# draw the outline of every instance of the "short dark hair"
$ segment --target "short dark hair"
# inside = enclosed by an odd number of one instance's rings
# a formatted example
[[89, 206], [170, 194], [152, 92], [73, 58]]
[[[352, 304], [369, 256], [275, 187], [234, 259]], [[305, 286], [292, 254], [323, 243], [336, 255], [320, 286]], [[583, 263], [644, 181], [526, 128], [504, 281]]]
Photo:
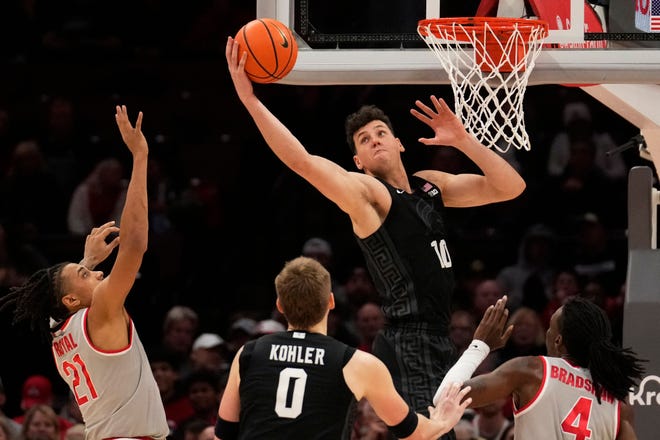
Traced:
[[345, 121], [345, 131], [348, 144], [353, 154], [356, 154], [356, 147], [353, 138], [354, 133], [370, 122], [376, 120], [380, 120], [386, 124], [392, 133], [394, 132], [390, 119], [381, 109], [374, 105], [364, 105], [354, 113], [348, 115]]

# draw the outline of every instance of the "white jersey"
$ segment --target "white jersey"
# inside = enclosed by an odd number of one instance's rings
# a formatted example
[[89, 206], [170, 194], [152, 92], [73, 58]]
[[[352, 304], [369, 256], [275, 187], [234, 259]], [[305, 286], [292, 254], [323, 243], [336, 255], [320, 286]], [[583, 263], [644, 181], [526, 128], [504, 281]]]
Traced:
[[620, 426], [620, 402], [604, 390], [599, 404], [594, 393], [593, 381], [588, 369], [575, 366], [561, 358], [541, 356], [544, 368], [544, 378], [537, 395], [526, 405], [519, 409], [514, 407], [515, 438], [525, 439], [564, 440], [615, 440]]
[[93, 347], [86, 330], [87, 307], [73, 314], [53, 335], [52, 350], [57, 368], [61, 376], [68, 384], [78, 402], [85, 425], [85, 438], [91, 440], [99, 440], [116, 437], [150, 437], [154, 439], [165, 439], [169, 432], [163, 404], [144, 349], [131, 320], [129, 324], [129, 344], [125, 349], [116, 351], [104, 351]]

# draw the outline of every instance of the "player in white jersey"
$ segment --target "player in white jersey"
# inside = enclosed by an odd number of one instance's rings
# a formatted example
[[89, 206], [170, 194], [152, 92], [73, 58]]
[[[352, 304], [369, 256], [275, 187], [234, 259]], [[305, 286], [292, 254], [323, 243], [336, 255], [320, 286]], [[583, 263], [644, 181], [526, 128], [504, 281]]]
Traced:
[[[120, 219], [121, 235], [106, 243], [106, 237], [120, 229], [111, 222], [93, 229], [85, 241], [85, 258], [79, 263], [66, 262], [35, 272], [23, 286], [12, 288], [8, 294], [0, 299], [0, 310], [11, 304], [15, 305], [13, 323], [28, 321], [32, 329], [40, 331], [43, 336], [52, 340], [52, 350], [58, 370], [71, 389], [80, 408], [85, 425], [85, 438], [92, 440], [127, 438], [164, 440], [169, 432], [162, 401], [146, 355], [132, 321], [124, 307], [125, 300], [133, 285], [147, 247], [148, 238], [147, 177], [148, 144], [141, 130], [142, 112], [138, 114], [135, 127], [130, 123], [125, 106], [117, 106], [115, 118], [122, 137], [132, 156], [133, 165], [124, 208]], [[118, 251], [113, 266], [107, 277], [100, 271], [91, 271], [95, 266], [109, 256], [116, 247]]]
[[438, 392], [449, 382], [462, 382], [471, 387], [472, 407], [483, 406], [495, 400], [512, 396], [514, 407], [514, 437], [522, 439], [566, 440], [636, 440], [632, 419], [632, 410], [625, 402], [629, 388], [639, 381], [644, 372], [643, 363], [630, 348], [622, 348], [612, 343], [612, 332], [609, 320], [602, 309], [590, 300], [575, 296], [552, 315], [546, 338], [547, 356], [518, 357], [507, 361], [493, 371], [467, 380], [488, 353], [488, 347], [475, 340], [448, 373]]

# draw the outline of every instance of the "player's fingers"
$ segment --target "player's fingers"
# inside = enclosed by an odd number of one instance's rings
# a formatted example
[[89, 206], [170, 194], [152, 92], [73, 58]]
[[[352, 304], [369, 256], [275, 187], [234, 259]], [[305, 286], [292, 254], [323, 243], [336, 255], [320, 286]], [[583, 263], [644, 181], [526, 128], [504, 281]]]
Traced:
[[438, 114], [445, 110], [444, 109], [440, 101], [435, 95], [431, 95], [430, 98], [433, 105], [437, 114]]
[[230, 37], [229, 35], [227, 39], [225, 51], [226, 59], [229, 60], [231, 59], [232, 50], [233, 48], [233, 43], [231, 35]]
[[103, 238], [107, 238], [110, 234], [114, 233], [118, 233], [120, 231], [119, 227], [113, 226], [111, 227], [109, 227], [100, 232], [101, 233]]
[[115, 222], [116, 221], [112, 220], [110, 221], [105, 223], [97, 228], [95, 228], [92, 230], [99, 229], [104, 229], [109, 227], [114, 226]]
[[514, 326], [512, 323], [505, 331], [501, 338], [503, 344], [506, 344], [512, 333], [514, 328]]
[[471, 390], [471, 386], [466, 386], [460, 390], [459, 394], [461, 398], [465, 397]]
[[143, 113], [141, 110], [138, 114], [135, 126], [135, 130], [140, 131], [141, 131], [141, 127], [143, 118]]
[[427, 116], [430, 116], [434, 114], [435, 112], [431, 108], [421, 101], [420, 100], [416, 100], [415, 103]]
[[243, 51], [241, 54], [241, 57], [239, 61], [239, 68], [243, 71], [247, 60], [247, 51]]

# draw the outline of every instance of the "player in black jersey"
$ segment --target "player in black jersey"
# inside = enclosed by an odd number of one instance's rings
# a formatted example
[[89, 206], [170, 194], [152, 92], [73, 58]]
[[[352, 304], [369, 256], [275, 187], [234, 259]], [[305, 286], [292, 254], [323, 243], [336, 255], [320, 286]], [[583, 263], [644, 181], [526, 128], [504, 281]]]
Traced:
[[[435, 170], [422, 170], [409, 177], [400, 155], [406, 149], [394, 134], [391, 122], [383, 111], [373, 106], [366, 106], [346, 119], [346, 134], [358, 172], [349, 171], [322, 157], [310, 154], [299, 141], [258, 99], [244, 70], [246, 55], [229, 36], [226, 48], [226, 59], [237, 94], [271, 149], [285, 165], [305, 179], [349, 216], [354, 233], [381, 298], [387, 325], [374, 342], [373, 353], [385, 363], [393, 377], [396, 388], [416, 411], [424, 413], [446, 371], [456, 359], [455, 349], [447, 336], [454, 283], [453, 266], [443, 214], [444, 207], [469, 207], [510, 200], [521, 194], [526, 184], [513, 167], [495, 152], [483, 146], [469, 133], [443, 100], [431, 95], [432, 108], [418, 100], [410, 113], [433, 130], [434, 137], [418, 139], [425, 145], [453, 146], [473, 161], [483, 174], [452, 174]], [[446, 438], [454, 438], [451, 432]]]
[[469, 387], [459, 393], [458, 386], [448, 387], [436, 407], [428, 407], [430, 418], [415, 413], [397, 392], [386, 366], [376, 357], [327, 336], [328, 313], [334, 306], [330, 274], [318, 261], [308, 257], [299, 257], [287, 263], [275, 279], [277, 297], [276, 306], [288, 321], [288, 331], [266, 335], [245, 344], [234, 357], [220, 406], [216, 434], [219, 439], [320, 440], [335, 440], [340, 439], [351, 401], [366, 398], [377, 414], [399, 438], [434, 439], [450, 430], [459, 420], [470, 400], [461, 402]]

